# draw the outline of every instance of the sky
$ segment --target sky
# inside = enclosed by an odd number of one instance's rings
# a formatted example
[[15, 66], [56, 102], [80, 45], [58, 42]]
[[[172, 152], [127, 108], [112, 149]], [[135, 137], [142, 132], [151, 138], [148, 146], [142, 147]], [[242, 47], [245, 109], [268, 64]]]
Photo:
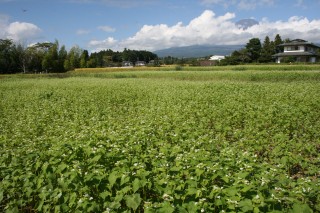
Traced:
[[[111, 49], [115, 51], [121, 51], [125, 48], [137, 50], [144, 50], [153, 51], [167, 48], [194, 45], [212, 45], [245, 44], [252, 38], [260, 38], [262, 42], [267, 35], [273, 40], [276, 34], [280, 34], [283, 39], [287, 38], [292, 39], [300, 38], [315, 43], [320, 43], [320, 0], [184, 0], [0, 0], [0, 39], [11, 39], [26, 46], [38, 42], [53, 42], [58, 39], [60, 45], [65, 45], [67, 49], [77, 45], [81, 48], [94, 52], [106, 49]], [[254, 19], [260, 23], [247, 29], [242, 29], [236, 26], [237, 21], [249, 18]]]

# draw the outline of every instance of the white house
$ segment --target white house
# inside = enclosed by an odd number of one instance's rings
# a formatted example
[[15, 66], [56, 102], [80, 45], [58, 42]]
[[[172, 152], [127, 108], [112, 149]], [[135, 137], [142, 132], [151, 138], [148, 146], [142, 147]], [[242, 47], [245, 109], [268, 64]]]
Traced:
[[279, 47], [283, 47], [284, 51], [280, 53], [274, 55], [272, 56], [276, 58], [276, 63], [281, 63], [282, 60], [289, 57], [293, 58], [296, 62], [308, 62], [315, 63], [317, 60], [319, 56], [318, 52], [317, 52], [320, 47], [314, 44], [301, 39], [296, 39], [291, 41], [290, 42], [279, 45]]
[[226, 56], [214, 55], [210, 57], [209, 60], [215, 61], [219, 61], [226, 58], [224, 57]]

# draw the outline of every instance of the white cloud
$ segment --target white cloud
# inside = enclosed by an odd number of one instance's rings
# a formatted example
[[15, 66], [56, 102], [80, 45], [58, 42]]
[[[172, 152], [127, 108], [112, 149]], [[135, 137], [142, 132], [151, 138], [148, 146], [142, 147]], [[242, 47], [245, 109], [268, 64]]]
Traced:
[[7, 37], [16, 41], [33, 39], [34, 38], [38, 36], [38, 35], [41, 31], [41, 29], [35, 25], [31, 23], [21, 22], [14, 22], [9, 24], [6, 30], [7, 34]]
[[109, 26], [99, 26], [98, 29], [103, 31], [106, 32], [114, 32], [117, 31], [113, 28]]
[[89, 47], [95, 50], [107, 49], [122, 50], [125, 48], [134, 49], [143, 49], [152, 51], [171, 47], [208, 44], [220, 45], [225, 44], [243, 44], [247, 43], [249, 39], [256, 37], [262, 40], [268, 35], [272, 40], [276, 34], [280, 34], [284, 38], [291, 38], [289, 39], [299, 38], [314, 42], [320, 42], [320, 20], [309, 20], [303, 17], [292, 17], [286, 21], [270, 21], [266, 18], [262, 19], [259, 25], [255, 25], [246, 29], [239, 29], [233, 20], [236, 14], [230, 13], [220, 16], [216, 16], [213, 11], [205, 10], [200, 16], [193, 19], [186, 25], [180, 22], [172, 26], [169, 26], [165, 24], [151, 25], [145, 25], [133, 36], [123, 40], [117, 40], [111, 37], [101, 41], [97, 40], [89, 42]]
[[38, 38], [40, 33], [41, 33], [41, 29], [37, 26], [31, 23], [23, 22], [15, 22], [9, 23], [9, 17], [5, 15], [0, 15], [0, 27], [1, 29], [0, 34], [0, 38], [7, 39], [11, 39], [15, 41], [22, 41], [24, 42], [29, 41], [29, 42], [36, 38]]
[[112, 37], [108, 37], [107, 39], [103, 40], [93, 40], [89, 42], [88, 46], [94, 49], [91, 51], [95, 52], [100, 51], [106, 49], [112, 49], [117, 50], [118, 48], [118, 42], [120, 42], [116, 40]]

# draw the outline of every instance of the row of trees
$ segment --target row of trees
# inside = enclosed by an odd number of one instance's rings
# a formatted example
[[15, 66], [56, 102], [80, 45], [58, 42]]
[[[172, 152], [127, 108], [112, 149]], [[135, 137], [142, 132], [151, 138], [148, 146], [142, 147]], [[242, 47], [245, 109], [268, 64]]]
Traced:
[[279, 52], [283, 51], [283, 49], [277, 45], [291, 41], [288, 39], [282, 40], [281, 36], [278, 33], [273, 40], [274, 41], [270, 40], [269, 36], [266, 36], [262, 44], [259, 38], [253, 38], [249, 40], [249, 41], [243, 49], [235, 51], [229, 56], [227, 56], [224, 60], [220, 61], [220, 65], [234, 65], [248, 63], [267, 63], [274, 62], [274, 58], [271, 56]]
[[90, 56], [87, 66], [88, 67], [92, 68], [93, 67], [115, 67], [121, 66], [122, 62], [127, 61], [134, 63], [138, 61], [143, 61], [147, 63], [148, 63], [155, 60], [157, 61], [158, 57], [157, 55], [151, 52], [143, 50], [132, 50], [125, 48], [122, 52], [114, 51], [110, 49], [99, 51], [101, 52], [92, 53]]
[[77, 46], [72, 47], [68, 52], [64, 45], [60, 46], [58, 41], [50, 42], [38, 43], [34, 45], [26, 47], [20, 44], [16, 44], [12, 40], [6, 39], [0, 39], [0, 74], [21, 73], [58, 72], [63, 72], [76, 69], [74, 68], [89, 68], [113, 66], [121, 66], [122, 61], [129, 61], [134, 63], [139, 60], [147, 62], [157, 59], [157, 55], [147, 51], [139, 51], [126, 49], [122, 52], [115, 52], [111, 50], [104, 50], [97, 53], [93, 53], [89, 55], [89, 51], [81, 49]]

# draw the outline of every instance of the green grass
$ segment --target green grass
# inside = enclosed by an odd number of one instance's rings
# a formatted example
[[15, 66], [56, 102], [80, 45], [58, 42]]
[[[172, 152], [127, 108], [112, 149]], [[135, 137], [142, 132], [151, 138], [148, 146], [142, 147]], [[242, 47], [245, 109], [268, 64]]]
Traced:
[[65, 75], [16, 75], [0, 77], [0, 212], [207, 212], [302, 212], [320, 212], [319, 183], [320, 145], [320, 92], [319, 71], [209, 71], [203, 72], [185, 71], [145, 71], [127, 71], [119, 72], [69, 73]]
[[310, 70], [316, 71], [320, 71], [320, 64], [302, 64], [296, 63], [298, 64], [270, 64], [246, 65], [224, 66], [181, 66], [171, 65], [173, 66], [150, 67], [138, 67], [128, 68], [124, 67], [120, 68], [84, 68], [75, 70], [76, 73], [92, 73], [111, 72], [115, 72], [138, 71], [178, 71], [182, 70], [187, 71], [312, 71]]

